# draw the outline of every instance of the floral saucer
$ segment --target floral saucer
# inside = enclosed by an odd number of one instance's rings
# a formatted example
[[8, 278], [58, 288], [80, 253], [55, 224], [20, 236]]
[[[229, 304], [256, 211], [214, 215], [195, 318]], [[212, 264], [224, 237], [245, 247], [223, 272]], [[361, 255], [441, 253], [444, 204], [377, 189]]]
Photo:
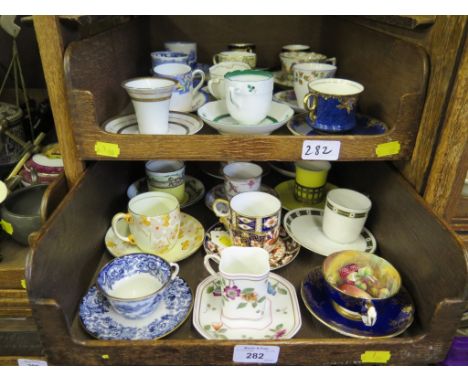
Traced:
[[324, 208], [326, 196], [327, 192], [338, 187], [328, 182], [325, 186], [324, 193], [324, 197], [322, 201], [318, 203], [314, 204], [307, 203], [298, 201], [294, 196], [294, 191], [295, 181], [294, 179], [288, 180], [281, 183], [276, 186], [275, 189], [281, 202], [282, 206], [285, 210], [291, 210], [304, 207]]
[[277, 85], [284, 88], [292, 88], [294, 85], [294, 83], [292, 79], [287, 79], [285, 74], [284, 72], [280, 70], [280, 71], [273, 72], [274, 80], [275, 85]]
[[286, 90], [278, 92], [273, 95], [273, 99], [278, 102], [284, 103], [291, 107], [296, 113], [302, 113], [306, 110], [303, 107], [299, 106], [296, 98], [295, 91], [291, 89], [290, 90]]
[[[225, 189], [223, 183], [221, 183], [212, 188], [210, 191], [208, 191], [205, 197], [205, 204], [210, 210], [214, 210], [212, 206], [215, 200], [220, 198], [222, 199], [226, 199]], [[278, 197], [278, 195], [276, 191], [272, 188], [266, 185], [261, 184], [259, 191], [263, 192], [268, 193], [276, 197]]]
[[285, 279], [270, 272], [268, 284], [268, 294], [265, 315], [262, 319], [256, 321], [248, 320], [229, 320], [222, 316], [222, 293], [219, 276], [215, 275], [210, 276], [201, 282], [197, 288], [195, 299], [193, 317], [193, 324], [196, 329], [204, 338], [211, 339], [237, 340], [246, 339], [254, 340], [261, 339], [288, 339], [293, 337], [299, 330], [302, 324], [300, 311], [294, 286]]
[[320, 135], [335, 135], [339, 134], [348, 135], [378, 135], [385, 134], [388, 130], [388, 126], [381, 121], [362, 114], [356, 114], [356, 127], [350, 130], [345, 132], [329, 133], [312, 128], [309, 122], [309, 118], [307, 113], [303, 113], [295, 116], [289, 121], [287, 127], [295, 135], [307, 136]]
[[[184, 198], [180, 204], [180, 208], [185, 208], [192, 205], [196, 203], [204, 197], [205, 191], [205, 187], [201, 181], [193, 177], [186, 175], [185, 178], [185, 191]], [[129, 199], [130, 199], [139, 194], [148, 191], [148, 188], [146, 178], [140, 178], [129, 186], [127, 190], [127, 195]]]
[[91, 287], [83, 298], [80, 305], [79, 312], [81, 322], [86, 331], [92, 336], [104, 340], [141, 340], [158, 339], [168, 335], [173, 332], [185, 322], [189, 316], [193, 305], [193, 297], [189, 286], [181, 277], [177, 277], [170, 284], [164, 293], [164, 297], [155, 310], [150, 316], [140, 319], [128, 319], [114, 311], [107, 300], [95, 286]]
[[[300, 245], [291, 238], [281, 226], [280, 231], [280, 236], [274, 248], [270, 252], [270, 257], [269, 261], [271, 270], [276, 270], [285, 266], [292, 262], [296, 258], [300, 251]], [[216, 223], [207, 230], [203, 244], [206, 252], [214, 254], [220, 254], [221, 250], [232, 245], [230, 234], [222, 223]]]
[[[203, 243], [204, 235], [205, 231], [201, 223], [193, 217], [185, 213], [181, 213], [181, 223], [177, 242], [171, 249], [163, 253], [154, 253], [169, 262], [178, 262], [190, 256], [198, 250]], [[111, 226], [107, 232], [105, 238], [105, 245], [110, 254], [117, 257], [137, 252], [144, 252], [137, 246], [123, 241], [116, 236]], [[128, 223], [124, 220], [120, 220], [117, 224], [117, 228], [122, 235], [127, 235], [130, 233]]]
[[272, 102], [268, 114], [264, 120], [256, 124], [249, 125], [241, 124], [231, 117], [228, 111], [226, 104], [224, 100], [209, 102], [200, 108], [197, 113], [204, 122], [218, 131], [221, 135], [268, 135], [284, 125], [291, 119], [294, 114], [293, 109], [286, 105], [278, 102]]
[[[203, 172], [208, 175], [217, 179], [224, 180], [223, 170], [225, 165], [226, 165], [230, 162], [204, 161], [205, 162], [199, 162], [198, 165]], [[265, 162], [252, 162], [262, 167], [263, 171], [261, 176], [264, 177], [270, 173], [270, 167], [265, 164]]]
[[363, 252], [374, 253], [377, 245], [375, 238], [369, 230], [364, 228], [359, 238], [354, 242], [346, 244], [337, 243], [329, 239], [322, 231], [322, 223], [323, 209], [311, 208], [299, 208], [289, 211], [284, 217], [283, 223], [286, 231], [297, 243], [309, 250], [317, 254], [324, 256], [328, 256], [335, 252], [346, 250], [355, 250]]
[[336, 311], [326, 291], [320, 265], [311, 271], [301, 285], [301, 296], [305, 305], [308, 310], [316, 319], [329, 328], [334, 331], [350, 337], [361, 338], [387, 338], [394, 337], [402, 333], [412, 324], [414, 316], [414, 306], [411, 298], [405, 288], [401, 287], [400, 291], [394, 296], [389, 301], [384, 312], [378, 312], [378, 316], [376, 324], [371, 327], [366, 326], [362, 321], [355, 321], [344, 317]]
[[[189, 113], [169, 111], [169, 130], [167, 135], [191, 135], [195, 134], [203, 128], [203, 121], [198, 117]], [[120, 116], [112, 118], [103, 123], [103, 128], [107, 133], [121, 134], [139, 134], [138, 125], [135, 114], [130, 114], [128, 115]], [[203, 102], [204, 96], [201, 95]]]

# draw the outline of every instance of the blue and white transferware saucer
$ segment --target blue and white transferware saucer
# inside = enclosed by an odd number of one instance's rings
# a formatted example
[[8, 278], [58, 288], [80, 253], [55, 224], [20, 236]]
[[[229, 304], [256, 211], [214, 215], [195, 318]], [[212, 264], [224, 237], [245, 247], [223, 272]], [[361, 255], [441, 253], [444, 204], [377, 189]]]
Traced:
[[407, 291], [402, 287], [398, 293], [393, 297], [390, 300], [384, 311], [379, 311], [377, 320], [375, 325], [371, 327], [367, 326], [360, 320], [359, 321], [346, 318], [339, 314], [335, 309], [327, 293], [320, 265], [311, 271], [301, 285], [301, 296], [306, 307], [315, 318], [330, 329], [346, 336], [358, 338], [385, 338], [394, 337], [402, 333], [412, 324], [414, 316], [414, 306], [411, 298]]
[[308, 113], [302, 113], [294, 116], [287, 124], [288, 129], [295, 135], [307, 136], [322, 135], [378, 135], [385, 134], [388, 130], [388, 126], [383, 122], [362, 114], [356, 114], [356, 127], [346, 132], [332, 133], [328, 133], [312, 128], [310, 124]]
[[338, 243], [331, 240], [323, 233], [322, 229], [323, 209], [305, 207], [291, 210], [284, 216], [283, 225], [289, 236], [300, 245], [309, 250], [317, 254], [324, 256], [328, 256], [333, 253], [345, 250], [355, 250], [370, 253], [374, 253], [376, 249], [377, 245], [375, 238], [367, 228], [363, 229], [358, 239], [351, 243], [345, 244]]
[[141, 340], [158, 339], [168, 335], [174, 331], [185, 322], [191, 312], [193, 300], [191, 289], [185, 281], [178, 276], [168, 287], [164, 294], [163, 300], [159, 304], [154, 312], [149, 316], [142, 319], [128, 319], [115, 312], [105, 297], [97, 290], [96, 286], [92, 286], [83, 298], [80, 305], [79, 313], [82, 324], [87, 332], [92, 336], [104, 340]]
[[258, 320], [229, 320], [222, 315], [222, 303], [223, 299], [220, 278], [216, 275], [212, 275], [201, 282], [197, 288], [194, 306], [193, 319], [193, 324], [196, 329], [204, 338], [211, 339], [237, 340], [244, 339], [254, 340], [261, 339], [291, 339], [299, 330], [302, 323], [295, 287], [285, 279], [278, 275], [269, 273], [267, 302], [264, 317]]

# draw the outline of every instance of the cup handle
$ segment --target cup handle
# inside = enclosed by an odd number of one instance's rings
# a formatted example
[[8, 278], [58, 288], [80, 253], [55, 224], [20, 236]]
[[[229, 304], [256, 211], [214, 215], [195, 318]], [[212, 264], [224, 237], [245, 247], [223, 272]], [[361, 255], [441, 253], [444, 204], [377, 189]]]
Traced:
[[201, 77], [199, 84], [193, 89], [193, 93], [191, 94], [196, 94], [203, 85], [205, 81], [205, 74], [202, 70], [198, 69], [197, 69], [192, 72], [192, 81], [193, 83], [193, 78], [198, 75]]
[[209, 91], [214, 97], [219, 98], [215, 95], [216, 93], [214, 89], [214, 85], [220, 83], [220, 79], [210, 79], [208, 82], [208, 87]]
[[236, 101], [236, 94], [238, 91], [238, 89], [233, 87], [229, 87], [228, 89], [229, 95], [230, 100], [233, 105], [239, 109], [241, 109], [241, 107], [240, 103]]
[[[218, 217], [229, 217], [229, 201], [219, 198], [212, 203], [213, 210]], [[227, 212], [224, 211], [217, 206], [220, 205], [225, 205], [226, 207], [224, 208]]]
[[361, 316], [362, 321], [365, 325], [370, 327], [374, 326], [377, 320], [377, 312], [374, 305], [371, 301], [367, 300], [365, 304], [362, 309]]
[[132, 216], [128, 213], [124, 213], [120, 212], [115, 215], [112, 219], [112, 229], [115, 235], [120, 239], [125, 242], [127, 242], [131, 244], [136, 245], [136, 243], [132, 234], [131, 234], [127, 237], [122, 235], [118, 232], [117, 225], [118, 221], [122, 220], [120, 219], [124, 219], [128, 222], [130, 221], [131, 217]]
[[328, 58], [323, 61], [329, 63], [331, 64], [335, 66], [336, 66], [336, 58], [334, 57], [330, 57], [332, 58]]
[[171, 270], [171, 274], [170, 279], [172, 281], [178, 276], [179, 270], [179, 265], [176, 263], [170, 263]]
[[[310, 119], [312, 123], [315, 123], [316, 119], [317, 98], [317, 95], [312, 93], [308, 93], [304, 98], [303, 102], [304, 106], [304, 108], [310, 112], [309, 115]], [[312, 103], [311, 105], [309, 101], [312, 99]]]
[[214, 55], [213, 58], [213, 64], [217, 64], [219, 63], [218, 59], [219, 53], [218, 53]]
[[204, 265], [208, 272], [212, 275], [217, 275], [217, 272], [215, 272], [209, 263], [210, 259], [211, 259], [217, 263], [219, 265], [221, 260], [220, 256], [215, 254], [209, 254], [204, 257]]

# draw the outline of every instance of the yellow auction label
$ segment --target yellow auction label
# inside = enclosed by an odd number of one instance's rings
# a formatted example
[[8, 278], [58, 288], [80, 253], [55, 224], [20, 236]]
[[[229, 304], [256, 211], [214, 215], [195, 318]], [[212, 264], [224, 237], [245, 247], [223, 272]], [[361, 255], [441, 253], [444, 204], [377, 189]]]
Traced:
[[381, 157], [395, 155], [399, 153], [401, 148], [400, 142], [396, 141], [392, 141], [390, 142], [384, 143], [377, 145], [376, 149], [376, 153], [377, 157]]
[[109, 355], [108, 354], [104, 354], [100, 357], [102, 357], [102, 359], [110, 359]]
[[96, 142], [94, 148], [97, 155], [98, 155], [117, 158], [120, 154], [120, 149], [118, 144], [109, 143], [103, 142]]
[[367, 351], [362, 354], [361, 355], [361, 362], [366, 363], [378, 363], [385, 364], [390, 360], [391, 356], [391, 352], [389, 351]]
[[1, 221], [0, 219], [0, 225], [5, 232], [10, 235], [14, 234], [13, 233], [13, 226], [8, 222], [2, 219]]
[[20, 282], [23, 289], [26, 289], [27, 286], [25, 278], [24, 280], [23, 278]]

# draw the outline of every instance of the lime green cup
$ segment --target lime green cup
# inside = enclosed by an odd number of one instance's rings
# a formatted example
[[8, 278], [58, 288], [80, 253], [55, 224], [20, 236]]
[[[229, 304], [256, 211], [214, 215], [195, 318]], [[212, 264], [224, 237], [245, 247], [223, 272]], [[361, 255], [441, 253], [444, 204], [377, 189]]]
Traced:
[[321, 202], [325, 196], [324, 192], [328, 174], [331, 167], [330, 161], [299, 161], [295, 163], [296, 171], [294, 194], [297, 201], [309, 204], [315, 204]]

